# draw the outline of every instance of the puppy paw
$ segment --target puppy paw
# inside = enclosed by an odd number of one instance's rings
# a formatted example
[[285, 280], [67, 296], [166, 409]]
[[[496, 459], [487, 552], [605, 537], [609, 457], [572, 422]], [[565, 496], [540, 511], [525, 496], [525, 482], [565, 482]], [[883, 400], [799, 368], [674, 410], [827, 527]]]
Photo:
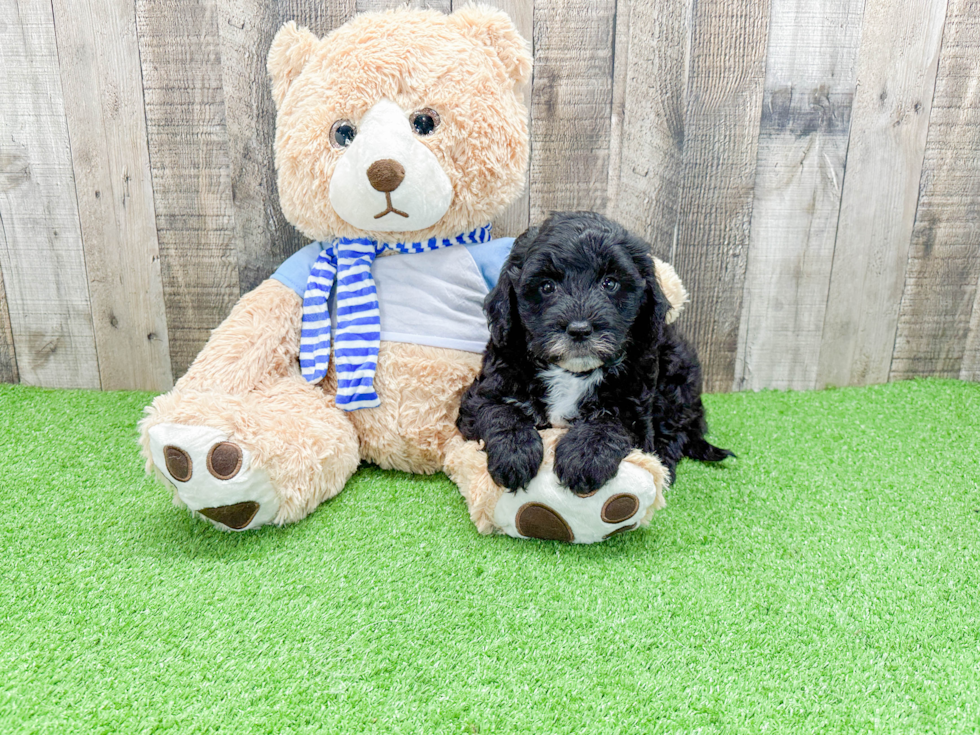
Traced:
[[488, 472], [496, 484], [513, 491], [527, 487], [538, 472], [543, 458], [543, 446], [541, 438], [537, 431], [532, 429], [526, 432], [516, 431], [486, 442], [486, 450], [488, 461]]
[[568, 488], [577, 495], [587, 496], [595, 492], [613, 478], [619, 469], [621, 462], [630, 450], [627, 438], [613, 435], [593, 436], [590, 427], [574, 427], [558, 441], [555, 452], [554, 471], [560, 483]]
[[555, 444], [561, 431], [547, 430], [544, 434], [545, 457], [541, 469], [523, 492], [502, 494], [493, 509], [493, 526], [512, 537], [558, 540], [575, 543], [594, 543], [648, 524], [655, 510], [665, 507], [663, 492], [666, 484], [666, 472], [656, 457], [634, 450], [620, 463], [616, 464], [611, 478], [589, 494], [573, 495], [558, 477]]
[[560, 442], [557, 447], [554, 465], [554, 472], [560, 484], [564, 485], [577, 495], [588, 496], [595, 492], [615, 476], [619, 469], [621, 459], [618, 455], [583, 453]]

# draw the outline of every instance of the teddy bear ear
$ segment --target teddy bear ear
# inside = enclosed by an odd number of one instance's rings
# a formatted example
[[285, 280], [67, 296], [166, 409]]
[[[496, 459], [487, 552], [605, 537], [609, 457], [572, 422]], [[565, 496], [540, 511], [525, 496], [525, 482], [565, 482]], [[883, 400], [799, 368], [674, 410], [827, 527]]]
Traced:
[[277, 33], [272, 43], [267, 59], [267, 69], [272, 81], [273, 95], [277, 109], [281, 106], [290, 85], [302, 71], [319, 44], [319, 39], [307, 29], [299, 27], [294, 21], [289, 21]]
[[670, 309], [667, 313], [665, 321], [668, 325], [677, 319], [689, 299], [689, 295], [681, 280], [672, 266], [654, 257], [655, 271], [660, 286], [670, 305]]
[[527, 82], [531, 75], [532, 58], [527, 41], [521, 36], [508, 15], [502, 11], [481, 5], [467, 5], [449, 15], [447, 19], [465, 35], [494, 50], [502, 63], [510, 79], [519, 84]]

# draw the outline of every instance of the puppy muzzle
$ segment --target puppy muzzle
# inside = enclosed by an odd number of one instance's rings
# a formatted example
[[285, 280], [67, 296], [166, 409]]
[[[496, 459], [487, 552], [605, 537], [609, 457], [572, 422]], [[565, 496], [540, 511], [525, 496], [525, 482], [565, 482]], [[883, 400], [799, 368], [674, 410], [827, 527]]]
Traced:
[[607, 332], [595, 332], [590, 329], [588, 336], [579, 337], [572, 334], [569, 330], [554, 333], [544, 341], [545, 348], [542, 356], [546, 362], [558, 365], [572, 372], [585, 372], [593, 370], [602, 365], [617, 352], [618, 346], [614, 337]]

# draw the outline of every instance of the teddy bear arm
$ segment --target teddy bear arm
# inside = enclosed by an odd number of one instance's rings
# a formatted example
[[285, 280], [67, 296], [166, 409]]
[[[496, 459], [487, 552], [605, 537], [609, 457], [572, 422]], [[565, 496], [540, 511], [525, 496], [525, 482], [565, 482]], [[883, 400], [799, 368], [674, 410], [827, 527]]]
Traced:
[[245, 393], [266, 382], [280, 379], [298, 373], [299, 338], [302, 316], [302, 300], [291, 288], [274, 279], [268, 279], [240, 299], [230, 314], [215, 330], [187, 372], [177, 383], [178, 388], [188, 390], [217, 390], [233, 394]]

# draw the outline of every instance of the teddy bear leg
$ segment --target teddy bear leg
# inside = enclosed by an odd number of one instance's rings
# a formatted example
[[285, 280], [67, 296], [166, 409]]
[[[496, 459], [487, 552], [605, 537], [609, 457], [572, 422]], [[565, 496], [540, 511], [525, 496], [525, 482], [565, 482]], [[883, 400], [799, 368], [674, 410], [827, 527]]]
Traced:
[[297, 377], [266, 383], [243, 395], [181, 388], [155, 399], [141, 423], [141, 441], [148, 468], [173, 491], [174, 502], [211, 521], [222, 530], [250, 530], [266, 524], [280, 525], [302, 519], [323, 501], [339, 493], [359, 463], [358, 442], [349, 419], [321, 389], [309, 385]]
[[554, 449], [564, 431], [551, 429], [542, 432], [545, 450], [544, 462], [538, 474], [524, 490], [510, 492], [496, 485], [487, 473], [486, 456], [477, 442], [466, 442], [461, 437], [451, 445], [446, 462], [447, 472], [460, 489], [469, 508], [472, 521], [481, 533], [499, 532], [518, 538], [550, 539], [576, 543], [592, 543], [648, 525], [655, 510], [665, 507], [664, 492], [667, 478], [665, 469], [656, 457], [634, 450], [624, 459], [616, 476], [590, 496], [578, 496], [559, 484], [553, 471]]

